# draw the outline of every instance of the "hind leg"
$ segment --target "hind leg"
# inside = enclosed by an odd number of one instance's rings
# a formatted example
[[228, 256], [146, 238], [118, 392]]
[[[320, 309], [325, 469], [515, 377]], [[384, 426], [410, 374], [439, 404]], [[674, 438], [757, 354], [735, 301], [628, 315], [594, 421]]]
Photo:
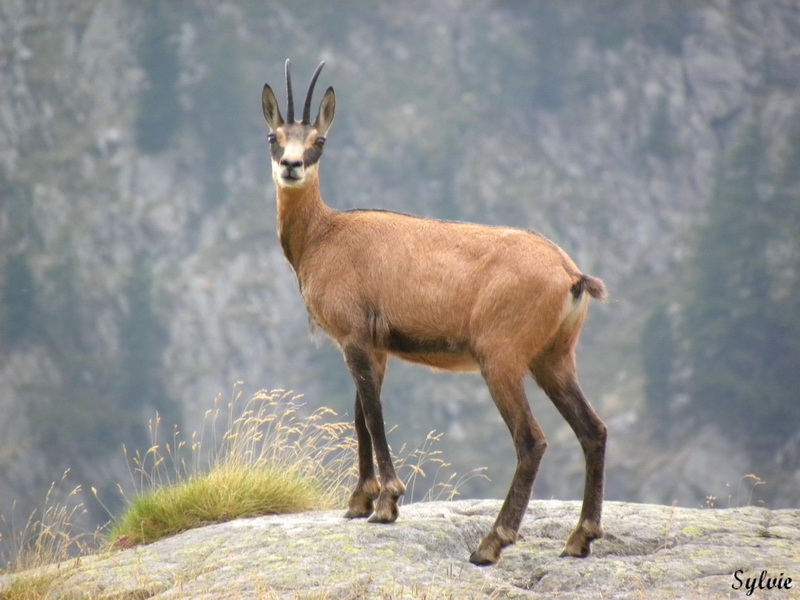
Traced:
[[477, 565], [487, 565], [495, 563], [499, 558], [502, 549], [516, 541], [519, 528], [528, 504], [538, 467], [547, 445], [544, 434], [532, 416], [523, 388], [523, 373], [498, 360], [495, 364], [482, 365], [482, 372], [493, 399], [511, 433], [517, 456], [517, 467], [504, 503], [489, 534], [481, 541], [478, 548], [470, 557], [470, 562]]
[[582, 509], [578, 525], [568, 538], [561, 556], [587, 557], [591, 551], [591, 542], [603, 536], [601, 521], [602, 505], [604, 493], [604, 469], [607, 428], [597, 415], [586, 399], [578, 383], [573, 354], [569, 355], [556, 363], [540, 361], [532, 369], [534, 377], [575, 433], [580, 443], [584, 454], [586, 471]]

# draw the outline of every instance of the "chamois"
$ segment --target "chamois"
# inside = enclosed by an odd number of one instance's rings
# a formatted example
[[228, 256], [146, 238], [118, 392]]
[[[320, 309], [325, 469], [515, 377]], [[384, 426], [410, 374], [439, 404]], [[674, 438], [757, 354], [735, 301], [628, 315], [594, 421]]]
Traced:
[[[307, 90], [301, 121], [295, 121], [289, 61], [285, 65], [288, 106], [284, 121], [272, 88], [264, 85], [262, 100], [277, 199], [277, 230], [282, 249], [296, 276], [310, 318], [331, 336], [340, 348], [356, 387], [354, 422], [358, 445], [358, 481], [349, 499], [346, 518], [366, 518], [375, 523], [393, 523], [398, 517], [397, 499], [406, 491], [393, 466], [385, 434], [380, 392], [389, 354], [436, 369], [480, 372], [501, 415], [510, 430], [518, 461], [507, 497], [492, 528], [469, 558], [474, 565], [495, 564], [503, 547], [514, 543], [531, 494], [534, 479], [547, 442], [531, 411], [522, 384], [529, 371], [579, 438], [586, 462], [584, 497], [578, 525], [568, 538], [562, 556], [586, 557], [592, 541], [603, 536], [601, 521], [607, 429], [583, 395], [576, 374], [575, 348], [590, 298], [603, 299], [607, 294], [602, 280], [583, 274], [565, 252], [552, 242], [536, 233], [516, 228], [443, 221], [380, 210], [334, 210], [324, 204], [320, 194], [319, 162], [335, 110], [335, 95], [332, 86], [323, 95], [316, 118], [311, 123], [311, 105], [314, 87], [324, 63], [319, 64]], [[379, 471], [376, 479], [373, 450]]]

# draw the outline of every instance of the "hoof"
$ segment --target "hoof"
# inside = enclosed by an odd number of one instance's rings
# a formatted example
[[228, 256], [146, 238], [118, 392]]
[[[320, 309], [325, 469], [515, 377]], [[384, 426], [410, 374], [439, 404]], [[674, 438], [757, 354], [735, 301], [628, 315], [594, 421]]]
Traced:
[[375, 503], [375, 509], [372, 515], [369, 519], [369, 523], [392, 523], [397, 520], [399, 513], [397, 502], [399, 497], [406, 491], [398, 480], [397, 485], [393, 487], [388, 485], [382, 487], [381, 491]]
[[387, 524], [391, 524], [395, 522], [398, 516], [382, 516], [375, 513], [368, 519], [369, 524], [370, 523]]
[[579, 547], [571, 546], [567, 544], [559, 556], [560, 557], [565, 557], [584, 558], [588, 557], [591, 553], [591, 548], [588, 542], [584, 547]]
[[368, 522], [373, 523], [390, 524], [395, 522], [399, 516], [399, 512], [395, 500], [387, 505], [381, 506], [380, 502], [378, 503], [378, 507], [368, 520]]
[[510, 532], [502, 527], [493, 530], [481, 541], [476, 551], [474, 551], [470, 557], [470, 562], [478, 566], [485, 566], [494, 564], [499, 560], [502, 549], [516, 542], [517, 532]]
[[480, 552], [480, 550], [476, 550], [476, 551], [472, 553], [469, 559], [469, 562], [477, 566], [488, 566], [492, 565], [496, 563], [499, 557], [493, 557], [487, 556]]
[[587, 558], [591, 553], [591, 542], [595, 540], [603, 537], [603, 531], [599, 524], [595, 525], [588, 522], [584, 522], [578, 526], [576, 530], [571, 533], [560, 556], [566, 557]]
[[376, 480], [371, 480], [357, 487], [350, 497], [348, 503], [348, 509], [343, 518], [349, 519], [368, 518], [373, 512], [373, 502], [379, 495], [380, 488]]

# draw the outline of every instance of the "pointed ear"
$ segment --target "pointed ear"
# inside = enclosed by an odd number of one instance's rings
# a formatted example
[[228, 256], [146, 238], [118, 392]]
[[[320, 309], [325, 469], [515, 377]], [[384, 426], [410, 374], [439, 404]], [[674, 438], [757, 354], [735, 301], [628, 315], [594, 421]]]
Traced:
[[277, 100], [273, 91], [269, 85], [265, 84], [262, 93], [262, 107], [264, 116], [269, 127], [273, 131], [282, 126], [284, 122], [280, 112]]
[[320, 105], [319, 112], [314, 123], [314, 127], [322, 136], [326, 135], [334, 119], [335, 107], [335, 96], [333, 88], [329, 87], [326, 91], [321, 101]]

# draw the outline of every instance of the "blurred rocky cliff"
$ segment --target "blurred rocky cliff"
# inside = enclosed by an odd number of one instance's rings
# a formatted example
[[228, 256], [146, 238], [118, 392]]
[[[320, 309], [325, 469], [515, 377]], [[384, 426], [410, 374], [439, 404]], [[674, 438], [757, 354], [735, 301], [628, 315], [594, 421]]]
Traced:
[[[335, 208], [369, 207], [535, 229], [557, 241], [585, 271], [606, 280], [612, 302], [592, 307], [579, 351], [582, 386], [611, 428], [608, 497], [665, 503], [734, 505], [761, 498], [769, 507], [797, 506], [800, 438], [796, 432], [800, 314], [800, 8], [796, 2], [551, 2], [283, 3], [8, 0], [0, 9], [0, 513], [15, 500], [30, 507], [66, 468], [75, 482], [107, 499], [130, 479], [120, 447], [148, 449], [150, 417], [194, 431], [214, 398], [244, 380], [246, 394], [263, 387], [293, 389], [314, 405], [349, 413], [355, 393], [335, 347], [309, 340], [305, 311], [275, 236], [274, 198], [259, 99], [264, 81], [281, 90], [284, 58], [291, 56], [299, 82], [323, 59], [328, 62], [320, 83], [337, 89], [337, 114], [322, 167], [323, 196]], [[487, 465], [492, 482], [473, 480], [462, 494], [500, 497], [515, 465], [511, 442], [480, 380], [391, 364], [384, 397], [393, 446], [421, 443], [431, 428], [444, 432], [443, 455], [460, 472]], [[533, 384], [529, 396], [551, 442], [535, 491], [538, 497], [578, 498], [583, 478], [579, 445]], [[88, 491], [85, 499], [99, 522], [105, 516]], [[750, 497], [751, 472], [765, 481]]]

